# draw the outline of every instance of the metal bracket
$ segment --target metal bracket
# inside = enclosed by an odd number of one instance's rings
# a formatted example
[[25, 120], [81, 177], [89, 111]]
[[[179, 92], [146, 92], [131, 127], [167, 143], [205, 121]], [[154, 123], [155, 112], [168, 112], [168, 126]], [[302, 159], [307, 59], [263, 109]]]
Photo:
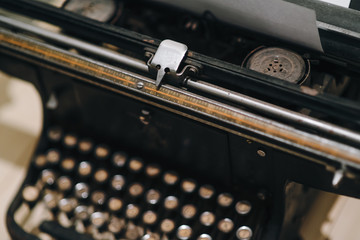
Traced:
[[156, 72], [156, 80], [155, 84], [157, 88], [159, 88], [164, 77], [167, 73], [176, 75], [176, 73], [188, 49], [186, 45], [170, 40], [163, 40], [160, 44], [158, 48], [149, 65], [149, 72]]

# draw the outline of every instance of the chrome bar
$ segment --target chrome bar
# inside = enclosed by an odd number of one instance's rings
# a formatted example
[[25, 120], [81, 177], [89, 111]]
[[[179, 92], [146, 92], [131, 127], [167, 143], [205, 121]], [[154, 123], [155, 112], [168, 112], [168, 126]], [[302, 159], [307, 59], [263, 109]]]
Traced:
[[141, 61], [137, 59], [117, 52], [82, 41], [65, 35], [61, 33], [57, 33], [37, 27], [33, 25], [29, 24], [3, 16], [0, 16], [0, 22], [7, 25], [24, 31], [33, 33], [46, 39], [51, 40], [82, 51], [100, 56], [107, 59], [118, 62], [125, 65], [136, 69], [144, 72], [148, 72], [148, 68], [145, 62]]
[[360, 134], [324, 121], [319, 120], [296, 112], [291, 111], [286, 109], [251, 97], [238, 93], [201, 81], [195, 81], [191, 79], [185, 80], [185, 85], [191, 88], [205, 92], [242, 105], [268, 114], [277, 117], [290, 121], [297, 124], [305, 126], [314, 130], [320, 131], [325, 133], [346, 139], [360, 144]]

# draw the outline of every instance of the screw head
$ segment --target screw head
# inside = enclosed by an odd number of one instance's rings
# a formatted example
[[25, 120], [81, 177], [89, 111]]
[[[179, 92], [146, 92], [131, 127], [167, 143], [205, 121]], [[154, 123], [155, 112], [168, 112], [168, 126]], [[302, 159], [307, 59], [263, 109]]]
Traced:
[[142, 89], [144, 87], [144, 83], [142, 82], [137, 82], [136, 86], [138, 89]]
[[257, 154], [261, 157], [265, 157], [266, 155], [265, 151], [264, 151], [260, 149], [258, 151], [257, 149]]

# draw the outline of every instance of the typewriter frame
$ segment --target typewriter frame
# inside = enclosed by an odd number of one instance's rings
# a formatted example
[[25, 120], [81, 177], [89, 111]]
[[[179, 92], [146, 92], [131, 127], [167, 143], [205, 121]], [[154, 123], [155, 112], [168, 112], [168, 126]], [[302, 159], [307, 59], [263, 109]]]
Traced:
[[[100, 140], [111, 139], [111, 142], [121, 142], [131, 153], [140, 148], [145, 155], [166, 163], [166, 159], [176, 159], [170, 165], [185, 169], [196, 158], [200, 162], [196, 172], [205, 177], [231, 189], [239, 187], [244, 180], [251, 186], [266, 190], [271, 203], [271, 217], [263, 233], [264, 239], [273, 239], [278, 237], [284, 216], [285, 188], [289, 180], [324, 190], [355, 197], [359, 197], [356, 165], [337, 189], [330, 185], [335, 171], [343, 166], [343, 162], [331, 160], [314, 152], [309, 151], [246, 128], [240, 127], [213, 116], [204, 114], [189, 107], [174, 104], [135, 88], [128, 88], [115, 80], [111, 81], [105, 76], [99, 76], [91, 72], [80, 71], [43, 56], [8, 45], [2, 44], [0, 60], [2, 69], [13, 75], [31, 82], [38, 89], [44, 105], [44, 130], [50, 125], [58, 124], [70, 130], [88, 134], [87, 129], [91, 128], [93, 136]], [[214, 76], [215, 79], [228, 79], [227, 84], [239, 85], [238, 77], [242, 78], [241, 87], [250, 89], [259, 93], [283, 100], [290, 97], [296, 103], [334, 115], [340, 115], [343, 119], [356, 124], [360, 118], [360, 107], [353, 103], [322, 94], [315, 96], [307, 94], [300, 87], [244, 70], [227, 63], [189, 51], [187, 57], [188, 61], [201, 66], [201, 70], [204, 74]], [[71, 31], [81, 29], [81, 34], [91, 36], [93, 41], [99, 40], [100, 33], [102, 38], [106, 38], [108, 42], [129, 49], [137, 56], [143, 56], [145, 48], [156, 49], [159, 44], [158, 40], [90, 20], [38, 3], [23, 0], [14, 2], [5, 0], [0, 4], [7, 9], [24, 12], [28, 15], [51, 22]], [[135, 140], [131, 143], [125, 143], [128, 138], [117, 124], [121, 122], [120, 111], [110, 105], [115, 101], [125, 112], [136, 111], [135, 119], [141, 116], [141, 109], [148, 109], [153, 116], [152, 121], [161, 128], [171, 145], [170, 149], [162, 148], [156, 150], [145, 143], [139, 144]], [[171, 155], [171, 150], [178, 148], [178, 142], [171, 142], [171, 138], [181, 139], [182, 131], [169, 132], [169, 126], [161, 126], [168, 119], [177, 122], [187, 130], [192, 139], [196, 139], [201, 134], [209, 134], [204, 143], [200, 138], [185, 163]], [[30, 235], [25, 234], [14, 221], [13, 214], [20, 200], [20, 193], [18, 193], [8, 212], [7, 219], [8, 228], [12, 230], [11, 234], [14, 239], [33, 239]], [[113, 72], [122, 72], [141, 80], [147, 87], [152, 88], [150, 78], [130, 73], [97, 61], [83, 58], [88, 61]], [[53, 92], [59, 93], [59, 102], [63, 106], [54, 110], [48, 109], [45, 105]], [[165, 85], [158, 91], [163, 92], [167, 90], [184, 94], [184, 90]], [[53, 50], [66, 55], [70, 58], [79, 58], [75, 55], [47, 46], [50, 52]], [[105, 117], [109, 119], [115, 119], [112, 128], [101, 123]], [[108, 107], [104, 109], [91, 100], [101, 95], [101, 102]], [[141, 122], [132, 123], [133, 115], [122, 124], [128, 126], [134, 124], [141, 128]], [[39, 144], [41, 148], [46, 137], [43, 131]], [[216, 162], [219, 153], [227, 164]], [[201, 163], [207, 162], [215, 164], [202, 169]], [[196, 96], [210, 104], [215, 104], [208, 98]], [[194, 149], [202, 149], [200, 159]], [[355, 66], [359, 66], [360, 62], [350, 61]], [[24, 182], [34, 176], [28, 175]], [[226, 180], [222, 175], [231, 176]], [[258, 154], [260, 150], [267, 155]], [[88, 34], [94, 31], [99, 34]], [[206, 152], [211, 148], [214, 152]], [[219, 173], [219, 169], [227, 173]], [[214, 176], [210, 179], [209, 172]], [[199, 132], [193, 135], [192, 131]]]

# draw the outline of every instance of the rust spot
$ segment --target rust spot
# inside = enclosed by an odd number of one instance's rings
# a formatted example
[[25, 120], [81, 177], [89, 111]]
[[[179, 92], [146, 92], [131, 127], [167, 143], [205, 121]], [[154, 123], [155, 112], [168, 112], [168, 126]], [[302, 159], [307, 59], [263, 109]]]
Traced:
[[310, 88], [306, 86], [301, 86], [301, 91], [306, 94], [313, 96], [315, 96], [319, 94], [319, 92], [317, 90]]
[[144, 42], [147, 42], [152, 44], [156, 42], [155, 41], [151, 39], [143, 39]]

